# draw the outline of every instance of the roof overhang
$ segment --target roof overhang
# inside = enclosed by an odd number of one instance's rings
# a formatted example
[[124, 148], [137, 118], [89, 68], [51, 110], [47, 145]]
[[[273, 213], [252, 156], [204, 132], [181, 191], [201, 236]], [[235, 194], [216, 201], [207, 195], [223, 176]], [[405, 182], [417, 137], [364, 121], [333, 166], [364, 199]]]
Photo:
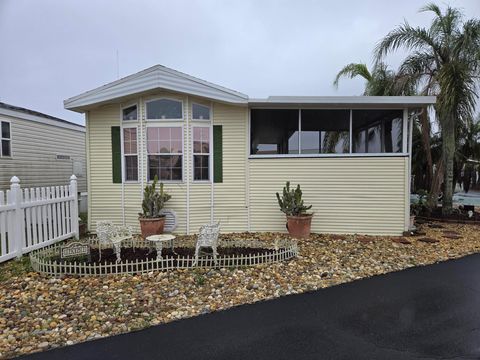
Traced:
[[265, 99], [250, 99], [248, 103], [250, 107], [288, 108], [286, 107], [335, 108], [414, 108], [423, 107], [435, 104], [436, 100], [436, 96], [272, 96]]
[[39, 116], [32, 114], [30, 114], [19, 111], [8, 109], [0, 108], [0, 115], [16, 118], [24, 120], [32, 121], [57, 127], [78, 131], [86, 133], [85, 127], [79, 124], [72, 123], [65, 120], [59, 119], [52, 119]]
[[174, 70], [160, 65], [157, 65], [121, 79], [65, 100], [64, 101], [64, 107], [72, 111], [83, 112], [92, 107], [112, 102], [117, 102], [129, 96], [151, 92], [155, 90], [164, 90], [177, 92], [201, 97], [227, 103], [247, 105], [248, 96], [243, 94]]

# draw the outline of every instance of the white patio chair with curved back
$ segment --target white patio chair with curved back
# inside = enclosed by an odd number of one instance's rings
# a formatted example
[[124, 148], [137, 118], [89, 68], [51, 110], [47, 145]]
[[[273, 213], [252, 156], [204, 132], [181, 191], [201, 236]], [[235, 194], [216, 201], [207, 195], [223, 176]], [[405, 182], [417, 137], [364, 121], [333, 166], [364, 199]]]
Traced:
[[101, 262], [101, 249], [102, 245], [112, 244], [116, 255], [116, 262], [120, 262], [121, 258], [121, 246], [123, 241], [128, 240], [132, 238], [132, 230], [130, 226], [118, 226], [114, 225], [112, 221], [97, 221], [96, 225], [96, 229], [97, 237], [99, 241], [99, 259]]
[[215, 224], [209, 225], [204, 225], [200, 227], [197, 239], [195, 251], [195, 258], [193, 266], [197, 265], [199, 256], [200, 249], [208, 247], [212, 249], [212, 253], [215, 265], [217, 263], [217, 259], [218, 251], [217, 253], [218, 240], [220, 228], [220, 221]]

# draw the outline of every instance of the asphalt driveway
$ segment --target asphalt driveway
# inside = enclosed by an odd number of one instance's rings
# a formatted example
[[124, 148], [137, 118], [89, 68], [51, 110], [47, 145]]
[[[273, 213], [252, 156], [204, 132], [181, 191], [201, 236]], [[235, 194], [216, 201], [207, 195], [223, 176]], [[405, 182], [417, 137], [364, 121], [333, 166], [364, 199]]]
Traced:
[[310, 293], [291, 296], [161, 325], [137, 332], [84, 343], [23, 357], [25, 359], [92, 359], [165, 359], [210, 359], [291, 359], [480, 359], [480, 255], [473, 255], [462, 259], [425, 267], [412, 269], [376, 277]]

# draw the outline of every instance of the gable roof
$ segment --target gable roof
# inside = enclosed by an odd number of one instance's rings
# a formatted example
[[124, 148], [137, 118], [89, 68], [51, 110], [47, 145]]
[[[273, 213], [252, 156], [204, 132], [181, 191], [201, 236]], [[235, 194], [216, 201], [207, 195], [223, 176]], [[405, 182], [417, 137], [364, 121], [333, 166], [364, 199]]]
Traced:
[[433, 96], [271, 96], [265, 99], [250, 99], [247, 95], [206, 81], [161, 65], [156, 65], [149, 68], [68, 99], [64, 100], [64, 108], [82, 113], [92, 106], [120, 100], [128, 96], [158, 89], [168, 90], [202, 97], [226, 103], [241, 105], [278, 107], [285, 106], [314, 106], [337, 107], [347, 106], [360, 107], [374, 107], [425, 106], [434, 104], [437, 99]]
[[68, 99], [64, 100], [64, 108], [71, 110], [81, 112], [90, 105], [106, 102], [133, 94], [156, 89], [162, 89], [199, 96], [223, 102], [238, 104], [247, 104], [248, 100], [248, 96], [239, 92], [220, 86], [161, 65], [156, 65], [136, 73], [94, 89]]
[[35, 121], [46, 124], [60, 127], [69, 128], [74, 130], [85, 131], [85, 126], [78, 124], [59, 118], [49, 115], [33, 110], [9, 104], [0, 102], [0, 114], [3, 115], [15, 117], [27, 120]]

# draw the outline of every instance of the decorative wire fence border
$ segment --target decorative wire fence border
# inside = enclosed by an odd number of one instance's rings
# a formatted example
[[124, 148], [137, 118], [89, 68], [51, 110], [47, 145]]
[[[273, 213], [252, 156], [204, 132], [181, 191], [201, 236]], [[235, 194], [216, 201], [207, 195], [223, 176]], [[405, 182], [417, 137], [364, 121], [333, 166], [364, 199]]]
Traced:
[[[195, 259], [194, 255], [190, 256], [165, 256], [161, 259], [152, 259], [116, 262], [104, 264], [95, 263], [91, 264], [84, 262], [62, 262], [52, 261], [51, 257], [59, 257], [62, 244], [54, 244], [32, 252], [30, 258], [31, 265], [34, 271], [51, 276], [71, 275], [86, 276], [136, 274], [178, 269], [213, 268], [241, 267], [275, 263], [291, 259], [298, 256], [298, 247], [296, 242], [286, 239], [277, 242], [267, 252], [244, 255], [227, 255], [217, 256], [217, 265], [211, 256], [207, 257], [200, 257], [197, 264], [193, 266]], [[229, 247], [247, 247], [251, 244], [256, 245], [263, 244], [257, 240], [240, 240], [236, 246], [234, 241], [229, 240], [223, 243]], [[123, 241], [122, 247], [149, 248], [150, 244], [142, 240], [132, 240]], [[92, 247], [103, 249], [112, 247], [102, 245], [92, 237], [89, 241]], [[263, 243], [264, 250], [267, 244]]]

